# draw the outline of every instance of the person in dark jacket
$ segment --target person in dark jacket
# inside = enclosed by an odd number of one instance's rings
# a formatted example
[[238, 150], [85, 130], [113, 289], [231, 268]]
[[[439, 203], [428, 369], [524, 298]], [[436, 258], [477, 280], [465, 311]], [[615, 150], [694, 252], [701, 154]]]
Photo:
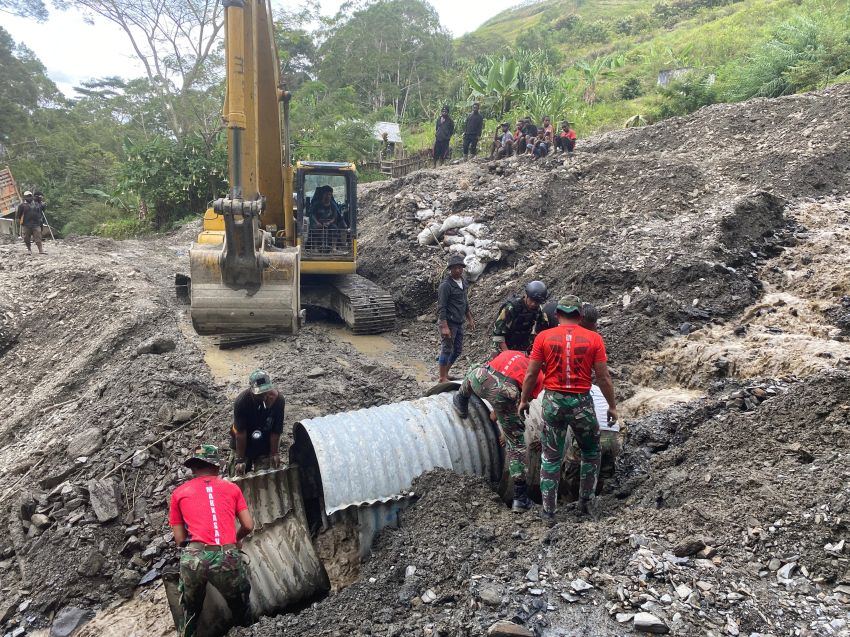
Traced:
[[474, 331], [474, 320], [471, 314], [468, 301], [468, 284], [463, 277], [463, 271], [465, 267], [463, 255], [455, 254], [448, 261], [449, 274], [442, 282], [438, 289], [438, 319], [437, 323], [441, 344], [441, 350], [438, 358], [439, 370], [439, 383], [450, 381], [449, 372], [451, 367], [461, 354], [463, 349], [464, 319], [468, 322], [469, 328]]
[[33, 195], [29, 190], [24, 193], [24, 200], [18, 207], [16, 213], [16, 217], [21, 229], [21, 236], [29, 253], [32, 255], [31, 242], [35, 241], [39, 254], [44, 254], [42, 239], [42, 228], [43, 210], [40, 203], [33, 201]]
[[477, 156], [478, 144], [483, 130], [484, 120], [480, 113], [480, 106], [477, 102], [472, 105], [472, 110], [467, 119], [464, 131], [463, 144], [463, 150], [464, 160], [468, 160], [469, 155]]
[[453, 134], [455, 126], [454, 122], [450, 116], [448, 106], [444, 106], [441, 111], [441, 115], [436, 122], [436, 139], [433, 151], [433, 167], [436, 168], [438, 164], [444, 163], [449, 151], [450, 141]]

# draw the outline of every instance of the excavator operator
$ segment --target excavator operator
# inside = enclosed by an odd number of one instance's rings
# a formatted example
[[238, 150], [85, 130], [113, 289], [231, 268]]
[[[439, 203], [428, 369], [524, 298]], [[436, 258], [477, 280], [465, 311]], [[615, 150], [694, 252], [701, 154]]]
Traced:
[[308, 243], [311, 248], [326, 251], [340, 244], [344, 244], [340, 231], [347, 231], [348, 227], [333, 196], [333, 188], [327, 184], [317, 188], [312, 199], [309, 212], [310, 224], [310, 234]]

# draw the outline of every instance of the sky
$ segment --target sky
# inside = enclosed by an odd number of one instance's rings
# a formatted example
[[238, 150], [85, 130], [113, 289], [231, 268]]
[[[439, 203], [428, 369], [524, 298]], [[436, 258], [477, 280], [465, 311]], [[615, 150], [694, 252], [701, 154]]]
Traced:
[[[133, 59], [127, 39], [117, 26], [99, 18], [93, 25], [86, 23], [79, 12], [52, 10], [49, 21], [42, 23], [2, 14], [2, 26], [9, 31], [16, 42], [25, 42], [46, 67], [48, 75], [68, 97], [74, 96], [73, 87], [86, 79], [111, 76], [136, 77], [143, 75], [140, 64]], [[475, 29], [488, 19], [502, 11], [518, 4], [520, 0], [429, 0], [438, 12], [442, 23], [455, 37]], [[322, 0], [322, 12], [329, 15], [335, 13], [343, 0]], [[282, 4], [281, 0], [272, 0], [273, 7]], [[287, 5], [297, 4], [289, 1]]]

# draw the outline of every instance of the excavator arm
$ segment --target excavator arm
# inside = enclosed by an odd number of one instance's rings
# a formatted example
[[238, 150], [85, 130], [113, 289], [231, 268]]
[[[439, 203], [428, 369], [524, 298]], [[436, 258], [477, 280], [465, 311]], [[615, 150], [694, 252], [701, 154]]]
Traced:
[[290, 95], [280, 83], [278, 58], [274, 42], [269, 0], [225, 0], [226, 93], [223, 112], [228, 138], [229, 194], [214, 201], [204, 218], [204, 228], [190, 251], [191, 285], [191, 314], [194, 327], [199, 334], [295, 333], [300, 325], [300, 253], [296, 245], [291, 166], [288, 138], [288, 112]]

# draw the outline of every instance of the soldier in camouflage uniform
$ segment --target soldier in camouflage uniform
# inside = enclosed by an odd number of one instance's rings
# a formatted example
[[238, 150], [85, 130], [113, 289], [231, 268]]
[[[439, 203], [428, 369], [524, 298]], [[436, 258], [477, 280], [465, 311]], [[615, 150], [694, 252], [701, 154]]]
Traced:
[[581, 301], [573, 295], [561, 299], [557, 304], [558, 327], [545, 330], [535, 338], [518, 410], [521, 415], [527, 411], [532, 391], [539, 371], [544, 370], [543, 427], [541, 434], [542, 453], [540, 486], [543, 502], [542, 516], [547, 523], [554, 523], [562, 460], [564, 455], [567, 429], [570, 428], [581, 451], [579, 512], [593, 513], [593, 504], [600, 460], [599, 429], [590, 392], [593, 372], [609, 405], [608, 417], [611, 422], [617, 419], [614, 391], [607, 368], [607, 357], [603, 340], [599, 334], [579, 326]]
[[[468, 415], [468, 401], [473, 393], [492, 404], [505, 445], [510, 475], [514, 481], [513, 511], [520, 513], [529, 509], [532, 505], [527, 495], [525, 425], [524, 421], [517, 412], [517, 402], [528, 365], [528, 356], [523, 352], [509, 350], [498, 355], [488, 363], [473, 367], [465, 378], [453, 401], [455, 409], [465, 419]], [[532, 398], [536, 397], [542, 389], [543, 377], [539, 374], [537, 384], [532, 392]]]
[[[250, 625], [252, 617], [249, 599], [250, 587], [240, 549], [242, 539], [253, 531], [253, 521], [241, 490], [234, 484], [219, 478], [220, 459], [217, 446], [201, 444], [184, 464], [192, 470], [193, 478], [175, 489], [171, 498], [169, 521], [177, 544], [184, 547], [180, 560], [180, 600], [184, 616], [178, 629], [183, 637], [194, 637], [205, 600], [207, 582], [215, 586], [227, 602], [235, 623], [242, 626]], [[241, 524], [237, 532], [235, 523], [237, 517]]]
[[[614, 477], [616, 460], [622, 449], [625, 433], [625, 425], [616, 422], [610, 423], [607, 414], [608, 405], [598, 386], [592, 385], [591, 392], [595, 414], [600, 427], [600, 466], [596, 489], [597, 495], [601, 492], [605, 482]], [[564, 463], [563, 485], [566, 487], [567, 501], [576, 501], [579, 497], [579, 489], [581, 458], [581, 451], [576, 441], [572, 440], [566, 452]]]
[[528, 353], [533, 340], [532, 333], [535, 329], [537, 333], [551, 326], [541, 308], [547, 297], [547, 290], [545, 284], [540, 281], [531, 281], [526, 285], [523, 297], [514, 297], [503, 304], [494, 324], [492, 337], [496, 354], [509, 350], [522, 351]]

